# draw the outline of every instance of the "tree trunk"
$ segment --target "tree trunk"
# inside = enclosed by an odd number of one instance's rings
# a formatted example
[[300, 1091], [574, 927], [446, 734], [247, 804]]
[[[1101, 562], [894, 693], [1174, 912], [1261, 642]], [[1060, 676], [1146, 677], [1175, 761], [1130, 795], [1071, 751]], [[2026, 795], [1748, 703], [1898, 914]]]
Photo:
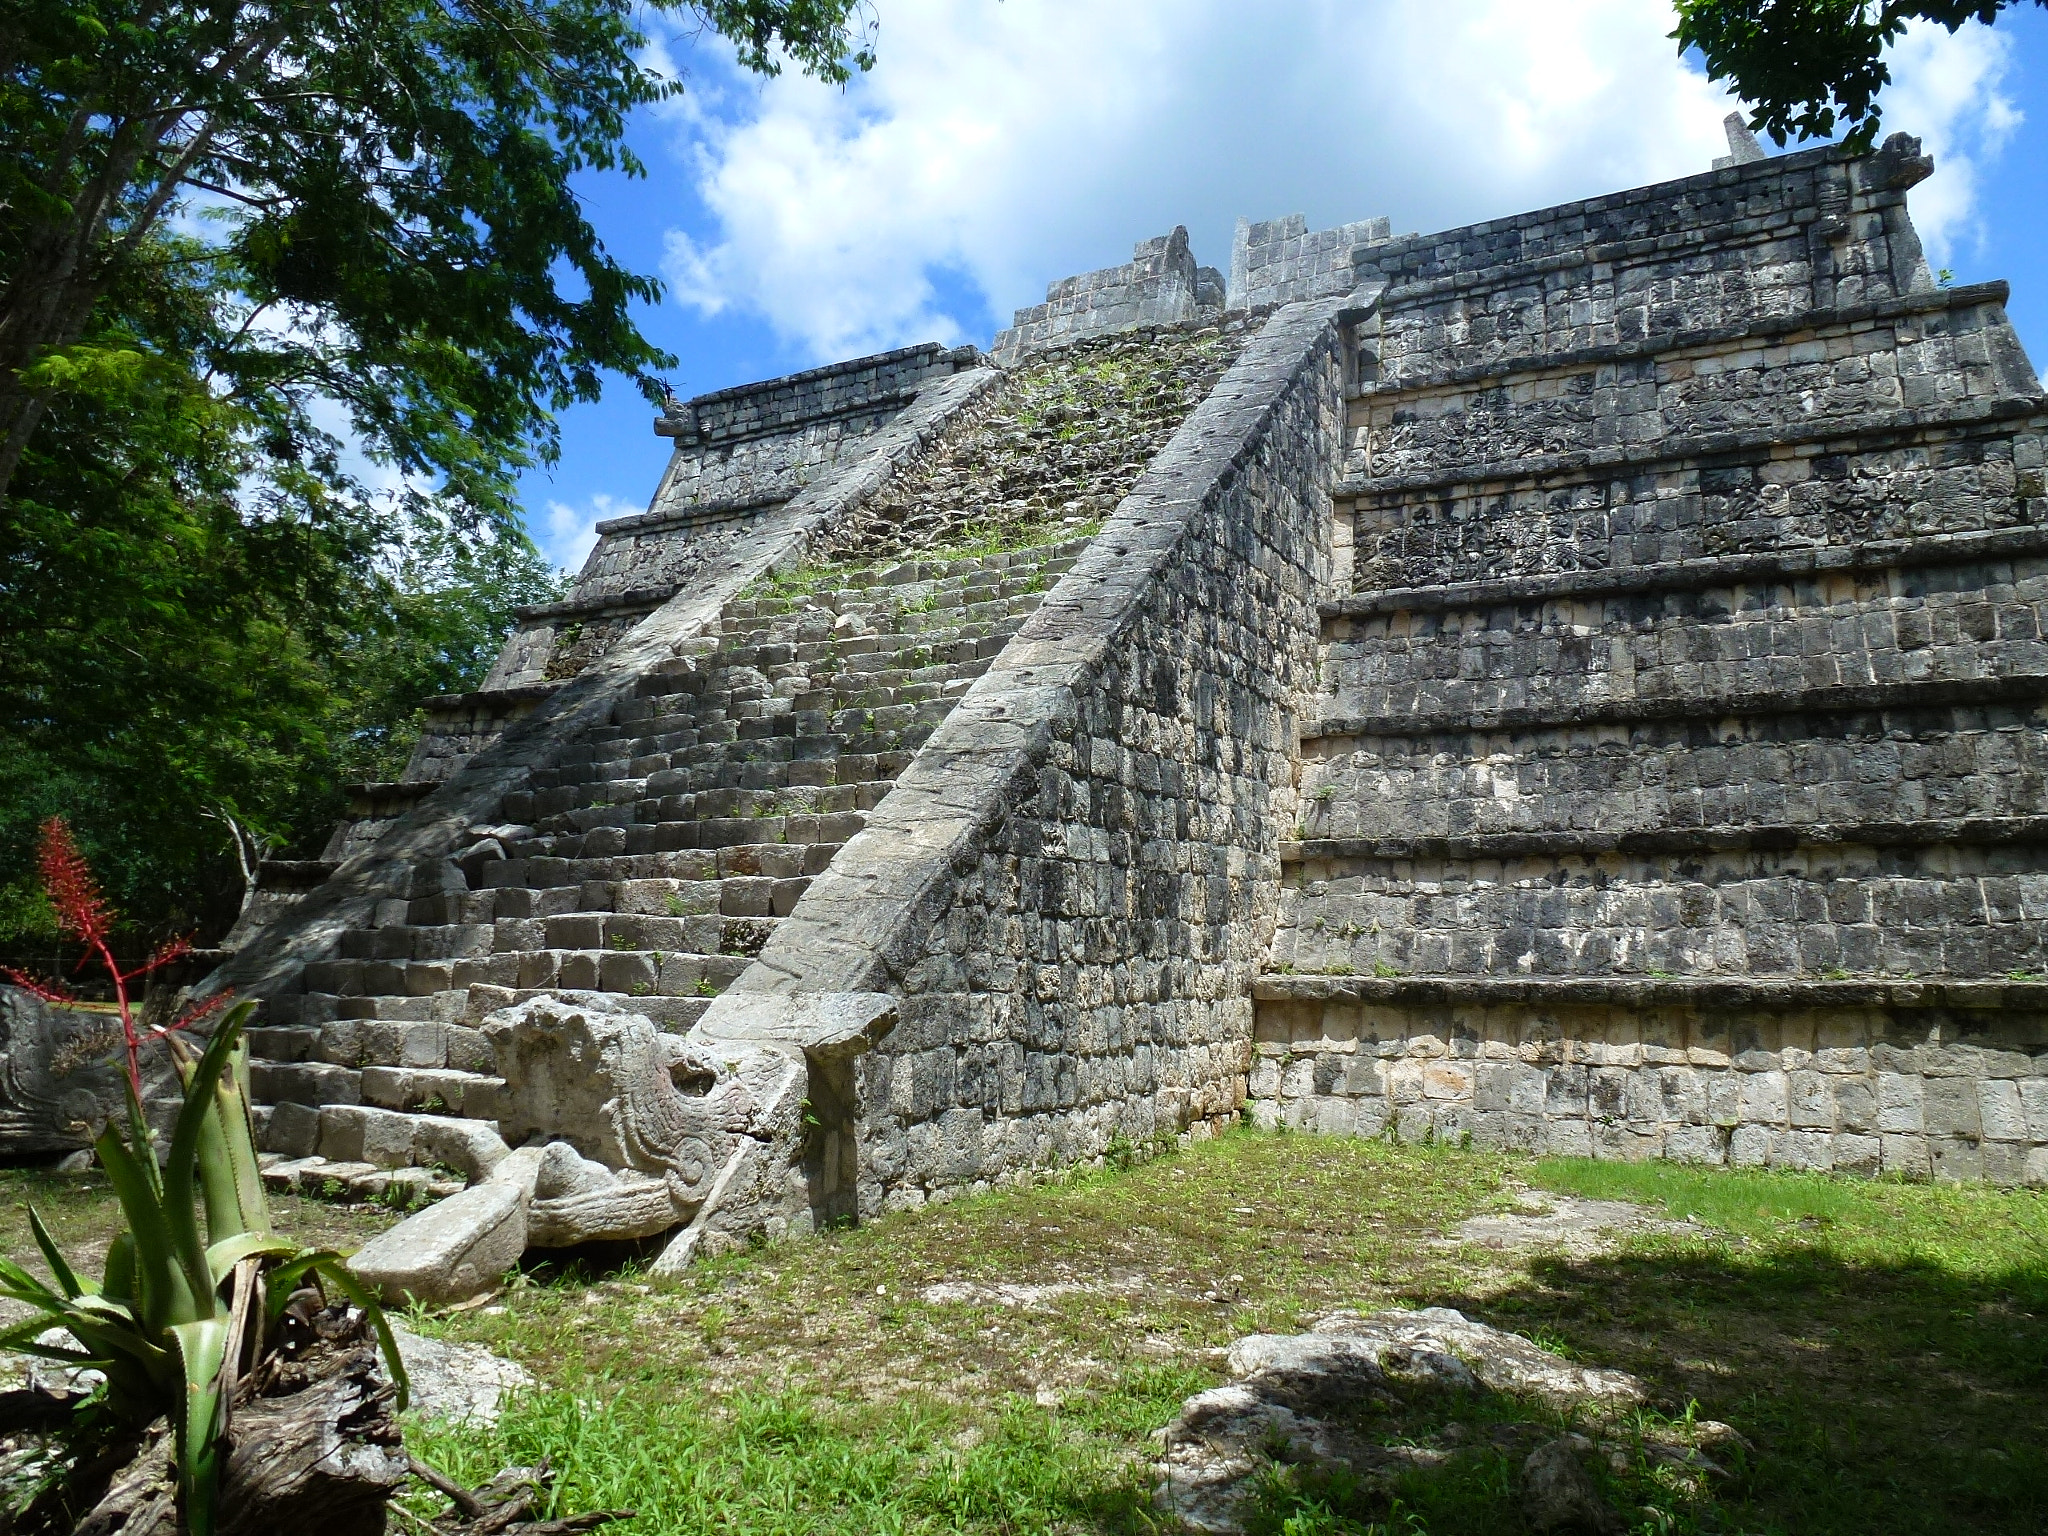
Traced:
[[[391, 1407], [391, 1389], [377, 1378], [375, 1349], [365, 1347], [334, 1355], [312, 1383], [286, 1396], [259, 1398], [237, 1405], [232, 1417], [218, 1500], [218, 1536], [384, 1536], [386, 1505], [411, 1473]], [[144, 1452], [120, 1472], [94, 1508], [73, 1527], [73, 1536], [177, 1536], [170, 1433], [159, 1429]]]

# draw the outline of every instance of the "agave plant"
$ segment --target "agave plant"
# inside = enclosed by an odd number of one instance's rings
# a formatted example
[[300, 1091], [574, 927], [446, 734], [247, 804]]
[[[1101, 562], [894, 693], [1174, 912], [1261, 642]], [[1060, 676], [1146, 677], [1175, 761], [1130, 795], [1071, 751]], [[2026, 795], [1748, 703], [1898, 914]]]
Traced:
[[[405, 1407], [408, 1385], [391, 1330], [379, 1307], [334, 1252], [305, 1250], [275, 1233], [255, 1154], [249, 1110], [247, 1049], [242, 1033], [254, 1006], [243, 1002], [225, 1013], [197, 1053], [186, 1038], [200, 1011], [144, 1035], [135, 1026], [125, 987], [140, 971], [122, 972], [104, 941], [112, 919], [60, 822], [45, 827], [44, 875], [63, 924], [100, 953], [113, 981], [129, 1050], [125, 1124], [110, 1122], [93, 1141], [127, 1225], [112, 1241], [98, 1282], [76, 1274], [33, 1209], [30, 1224], [54, 1284], [45, 1283], [19, 1264], [0, 1258], [0, 1294], [34, 1308], [37, 1315], [0, 1333], [0, 1347], [103, 1373], [105, 1394], [90, 1404], [130, 1428], [168, 1417], [174, 1436], [181, 1520], [192, 1536], [212, 1536], [222, 1453], [236, 1381], [264, 1357], [266, 1341], [292, 1295], [309, 1284], [336, 1291], [362, 1310], [374, 1329]], [[161, 1167], [141, 1095], [140, 1051], [155, 1039], [171, 1052], [184, 1095]], [[70, 1345], [42, 1339], [54, 1325], [70, 1333]], [[47, 998], [54, 990], [31, 982]]]

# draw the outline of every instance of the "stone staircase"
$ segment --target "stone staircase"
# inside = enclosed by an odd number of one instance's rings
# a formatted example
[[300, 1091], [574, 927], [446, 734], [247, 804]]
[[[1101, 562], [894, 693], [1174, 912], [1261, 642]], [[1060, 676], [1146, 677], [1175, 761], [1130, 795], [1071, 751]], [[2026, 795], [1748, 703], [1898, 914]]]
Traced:
[[[942, 719], [1085, 545], [1080, 538], [1005, 553], [808, 572], [801, 584], [768, 582], [724, 610], [720, 633], [647, 677], [609, 725], [505, 801], [507, 824], [450, 859], [418, 869], [411, 900], [384, 902], [374, 925], [344, 933], [335, 957], [306, 966], [303, 992], [270, 999], [266, 1024], [253, 1032], [255, 1093], [263, 1101], [493, 1119], [497, 1081], [478, 1023], [488, 1011], [545, 991], [593, 991], [631, 996], [635, 1009], [680, 1032], [738, 975]], [[304, 1116], [277, 1151], [311, 1153]]]
[[[612, 994], [675, 1035], [685, 1033], [744, 970], [966, 692], [1087, 546], [1094, 529], [1235, 357], [1250, 331], [1246, 325], [1152, 329], [1093, 338], [1024, 360], [849, 516], [816, 532], [801, 567], [767, 572], [721, 609], [717, 624], [641, 674], [603, 725], [557, 745], [441, 856], [414, 864], [408, 897], [386, 899], [266, 998], [251, 1071], [275, 1183], [396, 1199], [441, 1195], [455, 1173], [474, 1181], [503, 1150], [495, 1137], [502, 1085], [480, 1024], [494, 1011], [539, 995]], [[436, 703], [451, 720], [436, 774], [445, 780], [547, 689], [523, 684]], [[361, 819], [336, 835], [373, 845], [394, 812], [364, 795]], [[506, 652], [559, 654], [574, 636], [516, 635]]]
[[2002, 285], [1942, 291], [1926, 278], [1902, 199], [1925, 165], [1898, 143], [1862, 163], [1809, 154], [1368, 251], [1388, 286], [1361, 337], [1337, 534], [1351, 542], [1348, 578], [1323, 606], [1323, 692], [1302, 732], [1299, 823], [1286, 847], [1280, 925], [1260, 987], [1258, 1110], [1268, 1121], [1555, 1152], [2048, 1180], [2048, 1094], [2035, 1100], [2048, 1042], [2048, 528], [2041, 390], [2004, 317]]

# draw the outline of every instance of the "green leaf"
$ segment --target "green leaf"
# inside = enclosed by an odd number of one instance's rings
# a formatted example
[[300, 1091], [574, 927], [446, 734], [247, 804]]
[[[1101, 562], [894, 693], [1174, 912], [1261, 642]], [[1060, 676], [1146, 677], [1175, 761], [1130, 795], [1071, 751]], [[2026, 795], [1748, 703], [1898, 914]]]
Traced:
[[[233, 1026], [239, 1032], [216, 1094], [221, 1135], [234, 1192], [238, 1230], [266, 1234], [275, 1231], [254, 1144], [249, 1108], [249, 1056], [245, 1028], [255, 1006], [250, 1003], [242, 1003], [229, 1012], [221, 1027]], [[212, 1228], [209, 1208], [210, 1231], [216, 1242], [222, 1234]]]
[[91, 1354], [37, 1342], [41, 1334], [48, 1331], [53, 1324], [49, 1316], [37, 1316], [22, 1321], [0, 1331], [0, 1348], [12, 1352], [60, 1361], [70, 1365], [91, 1365], [97, 1357]]
[[27, 1270], [7, 1259], [0, 1257], [0, 1283], [18, 1300], [55, 1310], [63, 1310], [65, 1298]]
[[324, 1280], [330, 1281], [363, 1311], [377, 1334], [382, 1352], [398, 1391], [396, 1409], [402, 1413], [410, 1402], [410, 1382], [395, 1339], [381, 1304], [337, 1256], [323, 1256], [315, 1260], [314, 1267]]
[[214, 1243], [207, 1251], [208, 1267], [216, 1287], [224, 1282], [236, 1263], [245, 1258], [256, 1255], [288, 1257], [300, 1252], [299, 1246], [290, 1240], [263, 1233], [243, 1232]]
[[219, 1444], [223, 1428], [220, 1378], [231, 1326], [224, 1318], [210, 1318], [177, 1324], [171, 1330], [183, 1369], [184, 1400], [173, 1416], [182, 1521], [189, 1536], [213, 1536]]
[[163, 1216], [176, 1261], [183, 1266], [195, 1302], [204, 1297], [204, 1305], [173, 1321], [192, 1321], [217, 1314], [218, 1304], [199, 1231], [195, 1206], [196, 1164], [209, 1127], [217, 1129], [214, 1089], [240, 1036], [240, 1016], [224, 1018], [186, 1079], [184, 1101], [180, 1109], [164, 1169]]
[[50, 1236], [38, 1212], [31, 1204], [27, 1213], [33, 1237], [50, 1267], [53, 1275], [67, 1297], [75, 1298], [94, 1288], [89, 1282], [81, 1283]]
[[190, 1320], [198, 1307], [183, 1266], [176, 1261], [161, 1194], [111, 1124], [94, 1143], [101, 1161], [114, 1188], [132, 1237], [134, 1292], [147, 1330], [155, 1333], [172, 1321]]
[[332, 1250], [304, 1251], [291, 1260], [265, 1271], [267, 1318], [273, 1323], [280, 1317], [293, 1292], [301, 1287], [305, 1277], [313, 1273], [321, 1263], [328, 1261], [340, 1262], [343, 1256]]
[[110, 1243], [102, 1274], [101, 1293], [108, 1298], [132, 1304], [134, 1300], [134, 1283], [136, 1255], [135, 1240], [131, 1231], [123, 1230], [115, 1235]]

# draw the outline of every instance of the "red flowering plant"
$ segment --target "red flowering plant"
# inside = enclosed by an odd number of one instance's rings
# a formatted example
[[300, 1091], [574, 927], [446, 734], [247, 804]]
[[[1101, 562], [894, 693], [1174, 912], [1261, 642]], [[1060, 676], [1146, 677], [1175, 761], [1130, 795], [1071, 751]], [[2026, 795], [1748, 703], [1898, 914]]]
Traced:
[[[224, 993], [188, 1007], [167, 1024], [146, 1028], [136, 1017], [128, 986], [190, 951], [188, 940], [173, 940], [130, 969], [117, 962], [109, 940], [116, 918], [61, 817], [43, 826], [39, 868], [62, 932], [86, 946], [81, 968], [97, 960], [112, 982], [127, 1054], [126, 1126], [111, 1121], [93, 1143], [122, 1209], [126, 1227], [112, 1240], [99, 1281], [75, 1272], [32, 1207], [29, 1224], [52, 1281], [0, 1257], [0, 1296], [32, 1307], [37, 1315], [0, 1330], [0, 1347], [101, 1372], [106, 1387], [82, 1403], [74, 1423], [72, 1469], [93, 1467], [109, 1439], [167, 1416], [174, 1432], [180, 1529], [192, 1536], [209, 1536], [215, 1527], [223, 1444], [237, 1391], [264, 1363], [289, 1300], [306, 1289], [339, 1291], [377, 1334], [405, 1405], [407, 1380], [387, 1321], [336, 1252], [305, 1250], [275, 1234], [254, 1148], [244, 1027], [254, 1007], [245, 1001], [223, 1012], [201, 1049], [188, 1033], [228, 1002]], [[167, 1050], [183, 1084], [183, 1100], [162, 1163], [144, 1111], [140, 1055], [157, 1042]], [[74, 1001], [67, 989], [7, 970], [9, 979], [48, 1001]], [[72, 1336], [68, 1344], [45, 1338], [52, 1322]]]
[[[52, 904], [60, 932], [86, 946], [76, 969], [83, 970], [97, 960], [111, 981], [124, 1039], [129, 1087], [138, 1100], [142, 1097], [141, 1052], [145, 1045], [185, 1031], [226, 1006], [232, 993], [225, 990], [188, 1007], [168, 1024], [148, 1029], [138, 1028], [128, 986], [192, 952], [189, 936], [166, 940], [144, 961], [124, 971], [109, 944], [116, 916], [97, 883], [64, 818], [54, 815], [41, 826], [38, 866], [45, 891]], [[10, 967], [0, 967], [0, 974], [45, 1001], [62, 1005], [78, 1000], [61, 982], [42, 981]]]

